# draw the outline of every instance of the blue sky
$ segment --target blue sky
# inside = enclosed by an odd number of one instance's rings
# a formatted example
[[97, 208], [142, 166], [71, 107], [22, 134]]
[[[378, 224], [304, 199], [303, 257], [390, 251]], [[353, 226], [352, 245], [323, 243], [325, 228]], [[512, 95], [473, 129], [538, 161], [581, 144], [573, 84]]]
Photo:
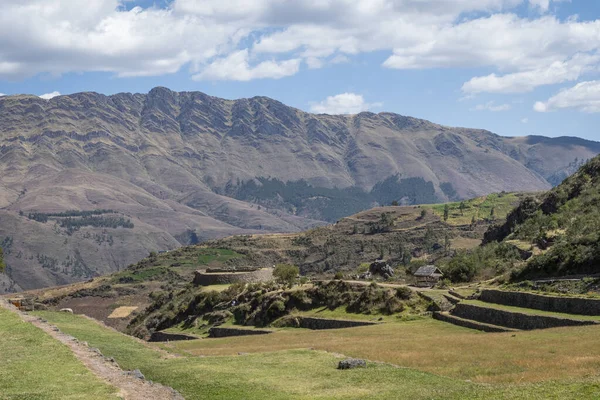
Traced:
[[41, 95], [94, 91], [107, 94], [122, 92], [146, 92], [158, 85], [181, 91], [201, 91], [218, 97], [235, 98], [265, 95], [308, 112], [345, 113], [388, 111], [423, 118], [446, 125], [482, 128], [507, 136], [534, 134], [552, 136], [570, 135], [600, 141], [600, 2], [585, 0], [293, 0], [198, 0], [144, 1], [88, 0], [84, 9], [80, 0], [26, 0], [0, 3], [0, 94], [26, 93]]

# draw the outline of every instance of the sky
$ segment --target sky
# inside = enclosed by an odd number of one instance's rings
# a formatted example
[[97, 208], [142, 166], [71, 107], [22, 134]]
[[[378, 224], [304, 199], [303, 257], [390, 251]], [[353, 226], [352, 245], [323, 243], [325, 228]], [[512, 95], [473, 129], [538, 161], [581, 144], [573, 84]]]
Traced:
[[109, 95], [120, 92], [145, 93], [159, 85], [178, 91], [201, 91], [210, 95], [232, 99], [265, 95], [308, 112], [351, 115], [362, 111], [391, 112], [425, 119], [445, 125], [487, 129], [504, 136], [540, 135], [551, 136], [578, 136], [600, 142], [600, 0], [163, 0], [0, 0], [0, 95], [33, 94], [45, 98], [89, 90]]

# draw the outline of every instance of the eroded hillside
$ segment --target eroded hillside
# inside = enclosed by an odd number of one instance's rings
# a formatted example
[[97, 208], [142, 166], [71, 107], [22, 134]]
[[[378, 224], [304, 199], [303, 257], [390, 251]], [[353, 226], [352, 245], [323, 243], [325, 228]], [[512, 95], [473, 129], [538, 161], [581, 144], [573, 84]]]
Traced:
[[[588, 159], [600, 151], [598, 143], [569, 138], [504, 138], [486, 131], [446, 127], [422, 120], [389, 113], [338, 116], [309, 114], [264, 97], [236, 100], [221, 99], [196, 92], [175, 92], [158, 87], [147, 94], [121, 94], [106, 96], [95, 93], [81, 93], [44, 100], [34, 96], [5, 96], [0, 98], [0, 241], [9, 244], [7, 254], [8, 274], [0, 276], [0, 292], [34, 288], [83, 280], [120, 269], [146, 256], [149, 252], [231, 235], [264, 232], [299, 232], [378, 205], [428, 203], [467, 198], [492, 192], [546, 189], [581, 160]], [[57, 220], [44, 222], [27, 219], [29, 212], [52, 213], [108, 209], [131, 221], [134, 228], [85, 226], [73, 233], [55, 228]]]

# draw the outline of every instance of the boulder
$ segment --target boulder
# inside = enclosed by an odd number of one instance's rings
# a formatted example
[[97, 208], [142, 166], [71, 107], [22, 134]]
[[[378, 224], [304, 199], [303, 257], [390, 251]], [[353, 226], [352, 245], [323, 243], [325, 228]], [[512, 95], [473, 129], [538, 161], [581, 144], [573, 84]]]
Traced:
[[355, 359], [349, 358], [351, 359], [346, 359], [339, 362], [337, 368], [343, 370], [348, 369], [361, 368], [365, 368], [366, 366], [366, 361], [362, 359]]
[[394, 270], [386, 261], [382, 260], [377, 260], [370, 264], [369, 268], [369, 272], [373, 275], [379, 275], [386, 279], [391, 278], [394, 274]]
[[126, 375], [132, 376], [141, 380], [144, 380], [145, 378], [145, 377], [141, 372], [139, 369], [134, 369], [136, 370], [124, 372], [125, 376]]
[[73, 314], [73, 310], [70, 308], [63, 308], [58, 311], [63, 312], [64, 312]]

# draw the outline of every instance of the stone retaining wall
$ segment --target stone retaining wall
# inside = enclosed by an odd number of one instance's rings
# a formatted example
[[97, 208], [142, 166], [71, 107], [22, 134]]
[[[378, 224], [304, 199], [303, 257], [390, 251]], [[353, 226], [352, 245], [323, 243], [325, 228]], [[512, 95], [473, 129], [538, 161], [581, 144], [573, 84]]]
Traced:
[[522, 292], [512, 292], [496, 290], [482, 290], [479, 299], [486, 302], [526, 308], [530, 308], [545, 311], [585, 315], [600, 315], [600, 299], [590, 299], [570, 297], [548, 296]]
[[505, 332], [514, 331], [513, 329], [494, 326], [489, 325], [475, 321], [458, 318], [452, 315], [441, 312], [433, 312], [433, 318], [441, 321], [451, 323], [455, 325], [478, 330], [486, 332]]
[[279, 321], [278, 326], [282, 326], [302, 328], [314, 330], [338, 329], [373, 325], [379, 324], [377, 322], [330, 319], [309, 317], [295, 316], [290, 316]]
[[240, 282], [247, 283], [251, 283], [269, 281], [273, 279], [273, 268], [264, 268], [248, 272], [220, 272], [214, 273], [202, 271], [196, 271], [193, 283], [196, 285], [206, 286], [220, 284], [231, 284]]
[[214, 338], [226, 337], [237, 336], [256, 335], [269, 334], [274, 331], [268, 330], [248, 329], [236, 328], [214, 327], [209, 330], [209, 337]]
[[177, 341], [192, 340], [199, 339], [198, 337], [181, 334], [177, 334], [162, 332], [154, 332], [148, 341], [151, 342], [156, 342]]
[[451, 314], [459, 317], [495, 325], [524, 330], [543, 329], [555, 327], [592, 325], [597, 323], [594, 321], [589, 321], [538, 315], [533, 315], [510, 311], [487, 308], [469, 304], [458, 303]]

